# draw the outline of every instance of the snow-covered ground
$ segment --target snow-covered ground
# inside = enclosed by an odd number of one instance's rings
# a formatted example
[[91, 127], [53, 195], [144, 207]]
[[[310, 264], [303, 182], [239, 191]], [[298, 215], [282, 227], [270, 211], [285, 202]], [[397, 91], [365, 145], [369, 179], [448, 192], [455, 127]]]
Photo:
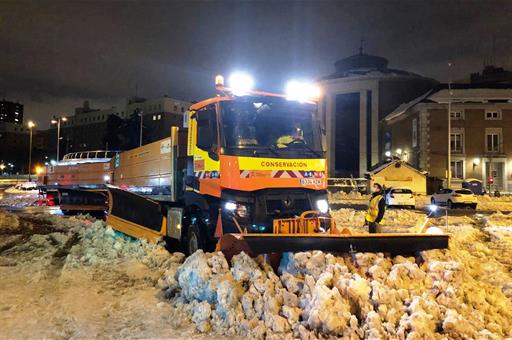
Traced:
[[[512, 196], [491, 197], [487, 195], [477, 196], [478, 202], [477, 211], [503, 211], [512, 212]], [[331, 193], [329, 199], [331, 203], [340, 204], [349, 206], [356, 205], [366, 205], [370, 197], [369, 195], [363, 195], [357, 192], [346, 193], [342, 192], [335, 193]], [[416, 209], [425, 209], [430, 204], [431, 196], [427, 195], [416, 195]]]
[[212, 338], [207, 335], [195, 334], [193, 328], [183, 315], [162, 299], [160, 290], [155, 287], [157, 281], [173, 261], [181, 261], [182, 255], [168, 253], [163, 247], [129, 239], [114, 232], [102, 222], [83, 217], [67, 218], [45, 214], [28, 215], [0, 212], [0, 333], [2, 339], [81, 338], [163, 338], [168, 339], [195, 338]]
[[[198, 252], [186, 259], [179, 253], [168, 253], [162, 246], [134, 240], [115, 232], [101, 221], [82, 216], [68, 218], [46, 214], [7, 213], [0, 211], [0, 326], [4, 338], [89, 338], [93, 337], [136, 338], [211, 338], [232, 337], [281, 339], [286, 338], [314, 339], [331, 337], [381, 339], [443, 339], [448, 338], [503, 339], [512, 335], [512, 214], [495, 213], [483, 215], [448, 217], [448, 227], [444, 216], [425, 221], [425, 213], [409, 210], [391, 209], [386, 212], [384, 232], [413, 231], [425, 222], [451, 233], [450, 249], [425, 251], [414, 257], [390, 257], [383, 254], [358, 253], [353, 256], [333, 255], [315, 251], [284, 255], [278, 273], [274, 272], [261, 257], [252, 259], [242, 253], [228, 263], [222, 254]], [[364, 232], [364, 212], [348, 208], [332, 211], [338, 227], [350, 227], [353, 231]]]

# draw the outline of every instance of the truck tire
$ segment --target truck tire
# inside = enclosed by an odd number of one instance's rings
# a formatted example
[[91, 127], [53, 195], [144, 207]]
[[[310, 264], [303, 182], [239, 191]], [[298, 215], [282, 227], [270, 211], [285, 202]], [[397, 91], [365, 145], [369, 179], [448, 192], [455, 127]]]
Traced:
[[193, 224], [189, 226], [188, 231], [185, 250], [186, 250], [187, 255], [191, 255], [196, 251], [199, 249], [204, 249], [203, 241], [199, 229], [196, 224]]

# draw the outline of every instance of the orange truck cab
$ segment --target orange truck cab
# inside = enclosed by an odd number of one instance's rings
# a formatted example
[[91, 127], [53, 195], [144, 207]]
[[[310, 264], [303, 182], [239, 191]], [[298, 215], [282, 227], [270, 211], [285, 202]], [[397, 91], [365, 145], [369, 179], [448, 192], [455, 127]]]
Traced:
[[188, 163], [185, 181], [184, 205], [186, 210], [195, 217], [190, 222], [188, 239], [197, 239], [199, 246], [205, 246], [217, 231], [217, 236], [227, 233], [272, 233], [274, 219], [297, 217], [306, 211], [316, 210], [328, 215], [326, 161], [321, 127], [315, 103], [289, 100], [281, 96], [252, 94], [254, 95], [216, 97], [193, 105], [189, 113]]

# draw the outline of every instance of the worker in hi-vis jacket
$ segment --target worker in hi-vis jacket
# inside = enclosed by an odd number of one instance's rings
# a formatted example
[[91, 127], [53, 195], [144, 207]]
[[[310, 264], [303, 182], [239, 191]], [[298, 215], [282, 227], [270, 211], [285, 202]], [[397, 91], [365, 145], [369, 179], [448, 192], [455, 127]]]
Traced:
[[369, 227], [369, 233], [381, 233], [381, 226], [383, 223], [383, 218], [385, 211], [385, 199], [383, 194], [383, 190], [381, 185], [375, 182], [372, 187], [372, 195], [370, 199], [367, 213], [365, 217], [365, 225], [367, 224]]

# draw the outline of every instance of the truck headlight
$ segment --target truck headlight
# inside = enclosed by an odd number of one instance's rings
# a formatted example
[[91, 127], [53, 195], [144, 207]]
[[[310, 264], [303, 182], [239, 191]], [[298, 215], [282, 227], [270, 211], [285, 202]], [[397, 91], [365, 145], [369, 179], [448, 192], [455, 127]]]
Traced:
[[229, 211], [234, 211], [236, 209], [237, 205], [236, 203], [232, 202], [226, 202], [224, 206], [225, 209]]
[[234, 212], [237, 216], [241, 218], [245, 218], [248, 217], [248, 208], [246, 205], [237, 203], [235, 202], [227, 202], [223, 205], [225, 209], [231, 212]]
[[329, 205], [326, 199], [319, 199], [321, 200], [317, 200], [316, 205], [318, 209], [321, 213], [327, 213], [329, 209]]

